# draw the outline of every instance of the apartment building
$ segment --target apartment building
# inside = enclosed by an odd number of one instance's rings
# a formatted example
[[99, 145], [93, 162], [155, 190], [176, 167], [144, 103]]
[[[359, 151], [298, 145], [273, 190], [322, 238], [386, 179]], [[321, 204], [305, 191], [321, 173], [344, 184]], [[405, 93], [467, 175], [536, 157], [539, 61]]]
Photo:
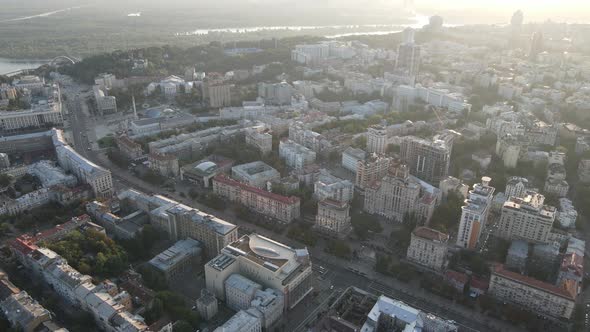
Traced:
[[132, 140], [126, 135], [119, 135], [114, 138], [119, 149], [123, 155], [132, 160], [138, 159], [145, 154], [140, 144]]
[[400, 155], [402, 160], [407, 163], [410, 168], [410, 173], [420, 179], [432, 184], [438, 184], [447, 177], [450, 164], [451, 151], [451, 147], [441, 140], [427, 140], [412, 136], [407, 136], [402, 139], [400, 146]]
[[403, 164], [395, 164], [390, 167], [387, 173], [382, 179], [373, 181], [365, 190], [364, 210], [369, 213], [379, 215], [393, 221], [402, 222], [405, 216], [412, 214], [423, 222], [428, 223], [440, 198], [440, 190], [420, 181], [416, 178], [410, 175], [407, 165]]
[[166, 177], [177, 177], [180, 172], [178, 157], [172, 154], [164, 153], [150, 153], [148, 156], [149, 165], [150, 169], [159, 174]]
[[316, 230], [326, 235], [338, 238], [344, 238], [352, 231], [351, 218], [349, 213], [350, 207], [347, 202], [337, 201], [330, 199], [323, 199], [318, 204], [318, 209], [314, 226]]
[[116, 113], [117, 111], [117, 106], [116, 97], [112, 96], [108, 96], [105, 92], [106, 90], [108, 93], [108, 89], [104, 89], [97, 85], [93, 86], [93, 91], [97, 108], [100, 115]]
[[375, 125], [368, 128], [367, 135], [367, 151], [370, 153], [384, 154], [386, 150], [387, 146], [387, 131], [386, 127], [379, 125]]
[[311, 262], [307, 249], [294, 249], [265, 237], [255, 234], [244, 236], [224, 248], [220, 254], [205, 265], [205, 273], [206, 287], [220, 299], [225, 299], [225, 281], [233, 274], [240, 274], [265, 287], [280, 291], [284, 297], [285, 309], [289, 310], [296, 306], [299, 302], [313, 290]]
[[214, 216], [188, 206], [179, 203], [159, 195], [150, 196], [134, 190], [128, 190], [119, 194], [119, 200], [124, 204], [148, 213], [152, 224], [168, 233], [171, 239], [176, 240], [191, 238], [200, 242], [203, 246], [206, 257], [213, 257], [219, 253], [223, 247], [237, 239], [237, 226]]
[[244, 310], [248, 309], [257, 291], [261, 290], [263, 287], [259, 284], [239, 274], [232, 274], [224, 281], [225, 289], [225, 302], [227, 306], [236, 311]]
[[462, 211], [456, 243], [460, 247], [470, 249], [475, 249], [482, 233], [486, 226], [488, 216], [492, 206], [493, 196], [495, 189], [489, 185], [491, 178], [487, 177], [482, 177], [481, 183], [475, 184], [470, 192], [468, 197], [465, 201], [465, 205], [462, 206]]
[[306, 128], [304, 124], [300, 122], [296, 122], [289, 127], [289, 139], [303, 146], [312, 150], [317, 153], [323, 152], [331, 147], [331, 143], [322, 135]]
[[342, 154], [342, 167], [354, 173], [358, 172], [357, 171], [357, 166], [359, 161], [363, 161], [366, 157], [366, 153], [364, 150], [351, 147], [348, 147]]
[[447, 246], [449, 235], [427, 227], [418, 227], [411, 233], [411, 241], [407, 250], [407, 254], [406, 258], [410, 261], [434, 270], [439, 271], [445, 267], [447, 251], [448, 251]]
[[539, 243], [547, 243], [556, 217], [556, 208], [551, 206], [544, 205], [544, 196], [535, 192], [528, 192], [524, 198], [511, 197], [507, 200], [502, 207], [500, 220], [497, 231], [497, 235], [506, 239], [522, 239], [530, 242]]
[[204, 87], [205, 91], [205, 96], [209, 101], [209, 106], [215, 108], [223, 107], [227, 107], [231, 106], [231, 85], [223, 84], [214, 84], [205, 82]]
[[111, 172], [95, 164], [78, 154], [65, 140], [63, 136], [63, 131], [58, 129], [52, 129], [52, 139], [56, 152], [59, 165], [65, 170], [70, 172], [76, 176], [80, 181], [89, 185], [92, 189], [96, 197], [103, 198], [111, 197], [113, 193], [113, 186]]
[[382, 179], [387, 173], [391, 163], [392, 159], [387, 157], [378, 155], [373, 153], [364, 160], [360, 160], [357, 162], [356, 173], [355, 185], [361, 189], [365, 189], [374, 182]]
[[326, 169], [321, 169], [317, 180], [314, 184], [314, 197], [319, 200], [330, 199], [342, 202], [348, 202], [352, 201], [354, 193], [354, 184], [348, 180], [344, 180], [332, 175]]
[[258, 96], [264, 99], [265, 105], [291, 105], [291, 99], [294, 93], [294, 90], [292, 86], [286, 82], [276, 83], [266, 83], [262, 82], [258, 84]]
[[440, 188], [443, 199], [447, 199], [446, 198], [450, 192], [454, 192], [458, 194], [462, 199], [466, 199], [468, 196], [469, 186], [463, 183], [460, 179], [450, 176], [442, 180], [439, 184], [439, 188]]
[[240, 310], [227, 321], [222, 325], [214, 330], [213, 332], [262, 332], [262, 320], [260, 316], [260, 312], [252, 308], [247, 310]]
[[279, 144], [279, 156], [285, 160], [286, 165], [292, 168], [297, 169], [301, 169], [305, 166], [314, 163], [316, 159], [316, 153], [310, 149], [307, 148], [299, 144], [287, 139], [283, 139]]
[[256, 148], [264, 154], [269, 154], [272, 150], [272, 140], [273, 138], [269, 131], [261, 131], [254, 129], [247, 129], [245, 139], [247, 144]]
[[524, 197], [529, 189], [529, 183], [528, 179], [521, 177], [514, 176], [507, 179], [505, 193], [505, 197], [517, 197], [521, 198]]
[[553, 318], [564, 319], [570, 319], [573, 313], [575, 305], [575, 295], [563, 288], [528, 277], [505, 269], [503, 265], [498, 264], [493, 267], [489, 286], [488, 293], [501, 301], [510, 302], [522, 306], [530, 311], [534, 313]]
[[288, 197], [266, 191], [262, 189], [233, 180], [222, 174], [213, 178], [213, 192], [222, 197], [226, 198], [230, 201], [239, 203], [257, 213], [277, 220], [283, 223], [288, 223], [300, 217], [300, 198], [293, 196]]

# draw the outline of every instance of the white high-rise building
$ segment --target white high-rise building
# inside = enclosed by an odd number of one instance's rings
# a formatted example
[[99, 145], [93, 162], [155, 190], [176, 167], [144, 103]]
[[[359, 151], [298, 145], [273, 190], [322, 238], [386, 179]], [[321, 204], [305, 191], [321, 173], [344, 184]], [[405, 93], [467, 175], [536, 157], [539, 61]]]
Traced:
[[486, 225], [487, 218], [490, 210], [493, 198], [494, 188], [489, 185], [491, 178], [487, 177], [483, 177], [481, 183], [474, 185], [473, 190], [469, 191], [469, 196], [462, 208], [462, 213], [457, 237], [456, 244], [462, 248], [475, 249], [481, 234]]
[[367, 151], [370, 153], [376, 153], [381, 154], [385, 153], [387, 145], [387, 131], [385, 127], [380, 125], [376, 125], [368, 128], [367, 137]]
[[551, 206], [544, 205], [544, 196], [535, 192], [528, 192], [523, 198], [511, 197], [504, 204], [502, 208], [501, 216], [497, 232], [499, 236], [510, 240], [515, 239], [522, 239], [530, 242], [543, 243], [548, 243], [551, 230], [556, 217], [556, 208]]

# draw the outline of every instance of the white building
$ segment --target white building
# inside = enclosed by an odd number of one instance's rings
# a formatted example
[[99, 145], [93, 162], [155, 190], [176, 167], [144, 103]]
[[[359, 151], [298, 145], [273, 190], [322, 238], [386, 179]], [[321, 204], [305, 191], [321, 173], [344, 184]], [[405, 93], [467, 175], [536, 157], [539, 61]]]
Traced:
[[286, 82], [276, 83], [264, 83], [262, 82], [258, 84], [258, 96], [264, 99], [265, 105], [290, 105], [294, 92], [294, 90], [292, 86]]
[[296, 45], [294, 50], [291, 51], [291, 60], [303, 64], [309, 65], [314, 64], [318, 64], [326, 60], [329, 56], [330, 49], [328, 44], [305, 44], [303, 45]]
[[486, 226], [488, 216], [491, 209], [493, 198], [494, 188], [489, 185], [491, 178], [487, 177], [483, 177], [481, 183], [474, 185], [473, 190], [469, 191], [469, 196], [462, 208], [462, 213], [456, 243], [459, 247], [471, 249], [475, 249], [482, 233]]
[[376, 125], [368, 128], [367, 135], [367, 151], [370, 153], [376, 153], [381, 154], [385, 153], [387, 146], [387, 129], [383, 126]]
[[93, 88], [95, 100], [97, 107], [97, 109], [101, 115], [106, 114], [117, 113], [117, 108], [116, 97], [112, 96], [108, 96], [100, 86], [96, 85]]
[[333, 237], [342, 238], [346, 237], [350, 232], [352, 228], [351, 223], [351, 218], [349, 214], [350, 207], [348, 203], [340, 201], [336, 201], [329, 199], [318, 202], [318, 209], [314, 227], [320, 232]]
[[282, 317], [284, 308], [285, 308], [284, 297], [281, 293], [273, 289], [268, 288], [264, 290], [258, 290], [250, 304], [252, 308], [256, 309], [262, 313], [262, 327], [268, 331], [272, 325]]
[[244, 236], [224, 248], [220, 254], [205, 265], [205, 273], [206, 287], [220, 299], [225, 299], [225, 281], [230, 275], [238, 273], [268, 288], [276, 289], [284, 295], [286, 309], [291, 309], [313, 290], [311, 263], [307, 249], [293, 249], [285, 245], [256, 234]]
[[557, 214], [557, 219], [561, 226], [567, 228], [575, 228], [576, 223], [578, 216], [578, 214], [571, 200], [567, 198], [559, 198], [559, 211]]
[[269, 182], [280, 179], [280, 174], [277, 170], [272, 167], [261, 161], [256, 161], [250, 163], [239, 165], [232, 167], [232, 177], [239, 181], [261, 189], [266, 189]]
[[249, 279], [238, 274], [233, 274], [225, 280], [225, 301], [227, 306], [236, 311], [245, 310], [249, 308], [251, 302], [254, 298], [256, 292], [262, 289], [261, 285], [252, 281]]
[[348, 202], [352, 201], [354, 192], [354, 184], [347, 180], [343, 180], [334, 176], [324, 169], [321, 169], [317, 180], [314, 184], [314, 195], [317, 200], [331, 199], [337, 201], [344, 202]]
[[526, 194], [529, 188], [529, 182], [527, 178], [513, 176], [508, 179], [506, 184], [505, 193], [505, 197], [514, 197], [523, 198]]
[[316, 158], [316, 153], [313, 151], [305, 147], [290, 140], [283, 139], [279, 145], [279, 156], [285, 160], [286, 165], [292, 168], [297, 169], [301, 169], [305, 166], [314, 163]]
[[433, 229], [426, 227], [418, 227], [411, 233], [411, 241], [407, 250], [407, 254], [406, 258], [410, 261], [434, 270], [439, 271], [443, 269], [446, 262], [448, 235]]
[[177, 278], [185, 272], [190, 270], [198, 265], [202, 251], [200, 242], [190, 238], [186, 238], [186, 239], [178, 241], [173, 245], [149, 261], [150, 265], [159, 272], [169, 281]]
[[247, 310], [241, 310], [239, 311], [221, 326], [215, 329], [213, 332], [262, 332], [262, 323], [261, 314], [257, 309], [252, 308]]
[[365, 160], [366, 156], [366, 152], [364, 150], [355, 148], [349, 147], [342, 154], [342, 166], [346, 169], [354, 173], [357, 171], [357, 166], [359, 161]]
[[544, 205], [544, 196], [534, 192], [529, 192], [523, 198], [511, 197], [505, 202], [502, 208], [501, 216], [497, 231], [497, 235], [506, 239], [521, 239], [532, 242], [539, 243], [547, 243], [556, 217], [556, 208], [551, 206]]

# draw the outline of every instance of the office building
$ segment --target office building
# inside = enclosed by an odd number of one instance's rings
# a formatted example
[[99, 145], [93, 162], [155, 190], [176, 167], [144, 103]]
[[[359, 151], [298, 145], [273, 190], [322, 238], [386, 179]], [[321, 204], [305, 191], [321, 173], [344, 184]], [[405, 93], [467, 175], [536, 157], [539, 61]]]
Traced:
[[31, 106], [27, 109], [23, 109], [11, 111], [0, 111], [0, 134], [4, 136], [24, 133], [34, 130], [49, 129], [53, 127], [58, 127], [63, 126], [63, 122], [61, 92], [58, 85], [47, 87], [43, 87], [44, 95], [41, 97], [37, 97], [31, 100]]
[[283, 139], [279, 144], [279, 156], [285, 161], [286, 165], [292, 168], [297, 169], [301, 169], [305, 166], [314, 163], [316, 159], [316, 153], [313, 151], [299, 144], [287, 139]]
[[342, 153], [342, 167], [356, 174], [358, 162], [365, 160], [366, 156], [366, 152], [361, 149], [349, 147]]
[[495, 188], [488, 186], [492, 178], [486, 177], [482, 177], [481, 183], [475, 184], [469, 194], [464, 206], [461, 207], [462, 211], [456, 243], [460, 248], [475, 249], [482, 233], [486, 226], [488, 216], [491, 209]]
[[323, 199], [318, 204], [318, 209], [314, 225], [315, 229], [324, 234], [333, 237], [340, 238], [344, 238], [349, 234], [352, 229], [351, 222], [351, 218], [349, 213], [350, 207], [347, 202], [337, 201], [330, 199]]
[[565, 319], [570, 319], [573, 313], [575, 305], [575, 295], [563, 288], [528, 277], [505, 269], [503, 265], [497, 263], [492, 270], [488, 293], [499, 300], [512, 303], [523, 307], [536, 314], [552, 318]]
[[257, 161], [249, 163], [240, 165], [232, 167], [232, 176], [234, 179], [249, 185], [259, 188], [264, 189], [268, 187], [267, 184], [272, 181], [280, 179], [280, 173], [275, 169], [265, 163], [261, 161]]
[[366, 188], [373, 183], [382, 179], [387, 173], [391, 163], [391, 158], [374, 154], [373, 154], [364, 159], [357, 162], [355, 185], [361, 189], [365, 189]]
[[410, 261], [436, 271], [442, 270], [445, 266], [446, 262], [448, 235], [433, 229], [426, 227], [418, 227], [411, 233], [411, 241], [407, 250], [407, 254], [406, 258]]
[[544, 196], [535, 192], [530, 192], [522, 198], [510, 197], [504, 204], [501, 211], [501, 216], [497, 231], [497, 235], [506, 239], [522, 239], [530, 242], [539, 243], [547, 243], [556, 217], [556, 208], [551, 206], [544, 205]]
[[113, 193], [113, 186], [111, 172], [95, 164], [78, 154], [65, 140], [63, 136], [63, 131], [58, 129], [52, 129], [52, 139], [55, 149], [59, 165], [65, 170], [70, 172], [76, 176], [78, 180], [89, 185], [92, 189], [96, 197], [103, 198], [111, 197]]
[[291, 309], [313, 290], [311, 262], [307, 249], [294, 249], [265, 237], [255, 234], [243, 236], [243, 237], [224, 248], [220, 254], [205, 265], [206, 287], [220, 299], [225, 299], [225, 280], [232, 274], [240, 274], [268, 288], [276, 289], [284, 295], [285, 309]]
[[375, 125], [368, 128], [367, 135], [367, 151], [370, 153], [384, 154], [386, 150], [387, 146], [387, 131], [385, 127], [379, 125]]
[[352, 201], [354, 192], [354, 184], [350, 181], [341, 179], [334, 176], [324, 169], [321, 169], [317, 180], [314, 184], [314, 197], [319, 200], [329, 199], [342, 202], [348, 202]]
[[447, 177], [450, 164], [451, 151], [451, 147], [441, 140], [427, 140], [412, 136], [405, 136], [400, 145], [400, 155], [402, 160], [407, 163], [410, 169], [410, 173], [420, 179], [432, 184], [438, 184]]
[[200, 242], [197, 241], [187, 237], [186, 239], [177, 241], [174, 245], [159, 254], [148, 262], [153, 268], [164, 276], [167, 281], [170, 281], [178, 278], [188, 271], [197, 268], [201, 260], [202, 251]]
[[239, 182], [221, 174], [213, 178], [213, 191], [215, 194], [225, 198], [232, 202], [236, 202], [241, 204], [251, 210], [264, 216], [277, 220], [282, 223], [289, 223], [300, 217], [300, 198], [293, 196], [288, 197], [266, 191], [262, 189]]

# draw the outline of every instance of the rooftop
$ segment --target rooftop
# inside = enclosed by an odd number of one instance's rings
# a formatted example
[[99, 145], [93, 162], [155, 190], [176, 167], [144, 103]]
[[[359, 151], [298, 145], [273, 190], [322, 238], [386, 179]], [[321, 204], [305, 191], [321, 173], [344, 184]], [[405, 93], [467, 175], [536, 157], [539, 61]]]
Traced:
[[177, 242], [172, 246], [159, 254], [151, 260], [150, 259], [150, 264], [162, 271], [168, 270], [189, 256], [193, 256], [198, 255], [201, 251], [201, 244], [200, 242], [190, 238], [186, 238], [188, 239], [181, 240]]
[[417, 227], [413, 232], [414, 235], [423, 238], [433, 241], [441, 242], [445, 242], [449, 240], [449, 235], [446, 234], [436, 230], [426, 227], [421, 226], [423, 227]]
[[234, 187], [238, 187], [243, 190], [277, 201], [287, 204], [294, 204], [299, 203], [300, 199], [298, 197], [292, 196], [288, 197], [266, 191], [237, 181], [229, 178], [225, 175], [222, 174], [215, 176], [214, 181], [226, 184]]
[[559, 296], [565, 298], [569, 300], [575, 301], [575, 296], [564, 289], [542, 281], [510, 271], [505, 269], [503, 264], [496, 264], [493, 268], [492, 275], [497, 275], [510, 280], [550, 293], [554, 295]]

